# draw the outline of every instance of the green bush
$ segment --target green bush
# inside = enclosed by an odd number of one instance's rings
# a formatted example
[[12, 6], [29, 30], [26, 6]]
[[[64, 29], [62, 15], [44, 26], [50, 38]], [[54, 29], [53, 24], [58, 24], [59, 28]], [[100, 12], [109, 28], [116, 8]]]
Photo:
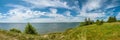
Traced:
[[14, 29], [10, 29], [10, 32], [14, 32], [21, 33], [21, 31], [17, 29], [13, 28]]
[[36, 30], [29, 22], [26, 26], [25, 31], [26, 34], [37, 34]]

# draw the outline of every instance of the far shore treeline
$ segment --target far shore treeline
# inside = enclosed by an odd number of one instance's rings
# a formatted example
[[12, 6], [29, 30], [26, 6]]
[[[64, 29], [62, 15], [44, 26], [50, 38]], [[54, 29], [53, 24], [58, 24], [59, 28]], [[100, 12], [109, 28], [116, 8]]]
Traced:
[[94, 21], [89, 18], [85, 18], [84, 22], [82, 22], [81, 21], [80, 26], [92, 25], [91, 24], [101, 25], [105, 22], [111, 23], [112, 22], [116, 22], [120, 20], [116, 20], [118, 19], [114, 16], [110, 16], [107, 21], [104, 21], [104, 19], [98, 19], [95, 21]]

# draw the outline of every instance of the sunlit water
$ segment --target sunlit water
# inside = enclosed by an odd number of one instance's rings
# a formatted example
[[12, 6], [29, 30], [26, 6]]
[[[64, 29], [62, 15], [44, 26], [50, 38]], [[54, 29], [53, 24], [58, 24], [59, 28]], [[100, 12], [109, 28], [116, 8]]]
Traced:
[[[32, 23], [32, 24], [36, 29], [39, 34], [44, 34], [58, 32], [63, 32], [67, 29], [69, 28], [73, 28], [79, 25], [79, 22], [72, 22], [70, 23]], [[12, 28], [14, 28], [18, 29], [22, 31], [24, 31], [24, 29], [26, 25], [26, 23], [0, 23], [0, 29], [8, 30]]]

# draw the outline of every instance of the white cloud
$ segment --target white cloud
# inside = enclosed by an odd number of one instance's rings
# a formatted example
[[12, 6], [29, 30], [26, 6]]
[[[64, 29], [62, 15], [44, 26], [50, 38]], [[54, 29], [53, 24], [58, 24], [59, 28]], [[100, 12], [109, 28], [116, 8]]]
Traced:
[[0, 14], [3, 19], [4, 16], [4, 19], [3, 20], [11, 22], [16, 22], [25, 21], [29, 19], [36, 18], [40, 17], [40, 16], [45, 14], [45, 12], [37, 11], [32, 11], [31, 9], [21, 6], [16, 6], [15, 8], [8, 11], [8, 13], [4, 14], [5, 15]]
[[116, 17], [118, 19], [120, 19], [120, 11]]
[[100, 0], [88, 0], [82, 7], [81, 11], [80, 9], [80, 14], [76, 16], [83, 17], [87, 17], [93, 19], [97, 18], [98, 17], [104, 17], [105, 16], [103, 12], [96, 13], [92, 12], [87, 12], [95, 9], [102, 7], [101, 6], [102, 1]]
[[109, 5], [104, 9], [107, 9], [112, 8], [117, 6], [115, 5], [111, 4]]
[[50, 9], [51, 13], [56, 14], [57, 13], [57, 9], [51, 8]]
[[80, 13], [79, 2], [77, 1], [75, 1], [75, 6], [70, 7], [73, 8], [71, 9], [76, 11], [76, 13]]
[[[35, 11], [34, 12], [31, 8], [23, 6], [18, 5], [14, 5], [10, 4], [6, 6], [10, 6], [15, 8], [10, 10], [9, 11], [8, 13], [3, 15], [4, 14], [0, 14], [0, 18], [5, 18], [5, 21], [8, 22], [78, 22], [83, 21], [85, 17], [90, 17], [88, 18], [94, 19], [98, 17], [104, 17], [105, 15], [105, 13], [103, 12], [96, 13], [92, 12], [86, 12], [94, 9], [100, 8], [101, 4], [102, 1], [100, 0], [89, 0], [86, 2], [87, 3], [83, 5], [81, 11], [78, 4], [78, 2], [75, 2], [75, 6], [69, 7], [70, 6], [66, 3], [68, 2], [62, 2], [59, 0], [22, 0], [29, 3], [32, 4], [32, 8], [33, 7], [37, 8], [36, 7], [40, 8], [53, 7], [49, 9], [51, 11], [49, 12]], [[75, 17], [74, 18], [71, 14], [71, 11], [66, 11], [62, 13], [58, 13], [58, 11], [55, 7], [70, 8], [74, 8], [71, 10], [74, 10], [78, 12], [76, 13], [81, 13]], [[41, 16], [46, 16], [49, 18], [41, 18]]]
[[0, 19], [4, 18], [6, 16], [2, 15], [2, 14], [1, 12], [0, 15]]
[[46, 16], [55, 18], [62, 17], [60, 18], [64, 17], [62, 14], [58, 14], [57, 11], [58, 10], [54, 8], [50, 8], [50, 12], [45, 14], [44, 16]]
[[[73, 22], [70, 17], [66, 17], [69, 16], [70, 16], [70, 12], [68, 11], [67, 11], [64, 13], [68, 16], [65, 16], [62, 14], [57, 13], [57, 9], [53, 8], [50, 8], [50, 11], [52, 12], [44, 12], [38, 11], [34, 11], [28, 8], [21, 6], [17, 6], [19, 5], [15, 6], [15, 8], [8, 11], [9, 12], [3, 15], [2, 13], [0, 14], [1, 18], [3, 18], [4, 15], [6, 17], [2, 20], [0, 21], [5, 22]], [[41, 16], [47, 16], [50, 18], [41, 18]], [[2, 15], [3, 16], [1, 16], [1, 15]]]
[[111, 0], [111, 3], [107, 5], [109, 6], [106, 6], [106, 9], [112, 8], [120, 5], [119, 4], [118, 1], [120, 0]]
[[99, 8], [101, 4], [101, 0], [88, 0], [86, 4], [83, 4], [82, 12], [83, 11], [91, 10]]
[[105, 17], [105, 14], [103, 13], [84, 13], [77, 16], [80, 16], [85, 17], [93, 19], [96, 19], [98, 17]]
[[23, 21], [27, 19], [32, 18], [38, 17], [45, 14], [44, 13], [44, 12], [37, 11], [33, 11], [29, 9], [21, 8], [17, 8], [10, 10], [8, 14], [10, 14], [10, 18], [7, 19], [10, 20], [14, 20], [19, 21]]
[[66, 16], [70, 16], [68, 17], [72, 16], [70, 11], [67, 11], [64, 13]]
[[68, 7], [67, 2], [62, 2], [59, 0], [22, 0], [31, 4], [32, 4], [33, 7], [43, 8], [50, 7], [60, 7], [65, 8], [69, 8], [69, 5]]

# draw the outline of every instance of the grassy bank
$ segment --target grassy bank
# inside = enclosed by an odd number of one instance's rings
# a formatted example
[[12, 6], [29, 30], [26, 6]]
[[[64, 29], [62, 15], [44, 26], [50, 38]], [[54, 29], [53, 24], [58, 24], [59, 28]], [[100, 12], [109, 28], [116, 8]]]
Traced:
[[41, 35], [34, 35], [21, 33], [9, 32], [11, 31], [0, 30], [0, 40], [39, 40], [44, 39], [39, 36]]
[[97, 25], [95, 24], [86, 26], [78, 27], [74, 28], [70, 30], [60, 34], [53, 39], [55, 39], [59, 40], [58, 38], [62, 38], [60, 40], [116, 40], [120, 40], [120, 22], [115, 22], [113, 23], [105, 23], [102, 25]]

